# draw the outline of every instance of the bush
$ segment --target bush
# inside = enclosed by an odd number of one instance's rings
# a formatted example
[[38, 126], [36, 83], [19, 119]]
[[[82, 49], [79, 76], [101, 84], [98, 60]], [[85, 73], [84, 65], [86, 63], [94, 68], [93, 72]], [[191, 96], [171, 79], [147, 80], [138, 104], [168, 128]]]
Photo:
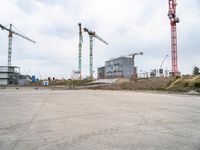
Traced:
[[188, 87], [189, 85], [189, 83], [187, 81], [185, 84], [184, 82], [184, 87]]
[[177, 74], [176, 79], [180, 79], [182, 77], [178, 75]]
[[193, 75], [199, 75], [200, 73], [200, 71], [199, 73], [200, 69], [199, 68], [195, 66], [193, 70]]
[[194, 87], [199, 88], [200, 88], [200, 82], [196, 82], [195, 84], [194, 82]]
[[173, 84], [176, 85], [177, 85], [181, 83], [181, 81], [178, 81]]

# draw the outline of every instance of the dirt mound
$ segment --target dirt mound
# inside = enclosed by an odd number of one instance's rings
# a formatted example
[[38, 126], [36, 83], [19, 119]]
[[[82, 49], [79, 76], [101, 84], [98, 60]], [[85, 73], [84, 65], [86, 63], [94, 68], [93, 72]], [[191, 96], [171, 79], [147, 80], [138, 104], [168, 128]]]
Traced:
[[184, 76], [175, 80], [169, 84], [169, 86], [165, 89], [172, 91], [179, 91], [188, 92], [192, 90], [197, 91], [195, 92], [200, 92], [200, 75], [196, 76]]
[[122, 79], [117, 81], [116, 83], [107, 85], [103, 85], [101, 86], [95, 87], [95, 89], [112, 90], [160, 90], [165, 89], [165, 88], [168, 84], [171, 79], [172, 78], [167, 78], [159, 77], [161, 78], [157, 78], [141, 79], [136, 81], [124, 80], [126, 79], [122, 80]]

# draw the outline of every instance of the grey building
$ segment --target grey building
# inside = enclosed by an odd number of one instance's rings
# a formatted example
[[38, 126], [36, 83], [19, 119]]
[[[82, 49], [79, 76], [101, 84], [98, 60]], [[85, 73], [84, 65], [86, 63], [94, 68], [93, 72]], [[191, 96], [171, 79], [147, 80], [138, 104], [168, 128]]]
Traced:
[[31, 76], [27, 75], [20, 75], [20, 78], [18, 82], [18, 85], [24, 86], [25, 85], [29, 85], [30, 84], [32, 80]]
[[19, 74], [20, 70], [19, 67], [11, 66], [0, 66], [0, 85], [5, 85], [14, 84], [18, 84], [20, 77], [20, 72]]
[[131, 78], [134, 74], [134, 62], [133, 58], [127, 57], [118, 57], [120, 58], [115, 58], [105, 62], [105, 77], [108, 78], [113, 78], [120, 77]]
[[99, 67], [97, 71], [98, 75], [97, 73], [98, 79], [104, 79], [105, 77], [105, 66], [101, 67]]

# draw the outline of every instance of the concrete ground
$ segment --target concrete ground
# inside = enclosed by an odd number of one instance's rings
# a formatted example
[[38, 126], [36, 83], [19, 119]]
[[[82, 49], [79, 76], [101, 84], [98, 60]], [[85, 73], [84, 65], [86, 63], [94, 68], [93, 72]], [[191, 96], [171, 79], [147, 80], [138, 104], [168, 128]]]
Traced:
[[144, 92], [120, 91], [64, 90], [30, 89], [8, 89], [0, 90], [0, 150], [200, 150], [200, 97], [179, 95], [160, 94]]

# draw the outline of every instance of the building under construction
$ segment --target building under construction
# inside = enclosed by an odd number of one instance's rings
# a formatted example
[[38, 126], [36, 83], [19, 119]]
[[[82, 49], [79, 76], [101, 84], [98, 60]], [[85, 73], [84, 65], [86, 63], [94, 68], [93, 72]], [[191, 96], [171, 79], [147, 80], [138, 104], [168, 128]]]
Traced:
[[28, 75], [21, 75], [20, 72], [20, 68], [15, 66], [0, 66], [0, 86], [11, 85], [29, 85], [31, 81], [31, 77]]
[[134, 62], [133, 58], [129, 57], [121, 57], [117, 58], [114, 58], [105, 62], [105, 67], [102, 67], [98, 68], [98, 77], [99, 79], [106, 78], [117, 78], [121, 77], [130, 78], [136, 73], [136, 68], [134, 66]]
[[20, 75], [20, 68], [15, 66], [0, 66], [0, 85], [10, 85], [8, 84], [14, 85], [19, 83]]

